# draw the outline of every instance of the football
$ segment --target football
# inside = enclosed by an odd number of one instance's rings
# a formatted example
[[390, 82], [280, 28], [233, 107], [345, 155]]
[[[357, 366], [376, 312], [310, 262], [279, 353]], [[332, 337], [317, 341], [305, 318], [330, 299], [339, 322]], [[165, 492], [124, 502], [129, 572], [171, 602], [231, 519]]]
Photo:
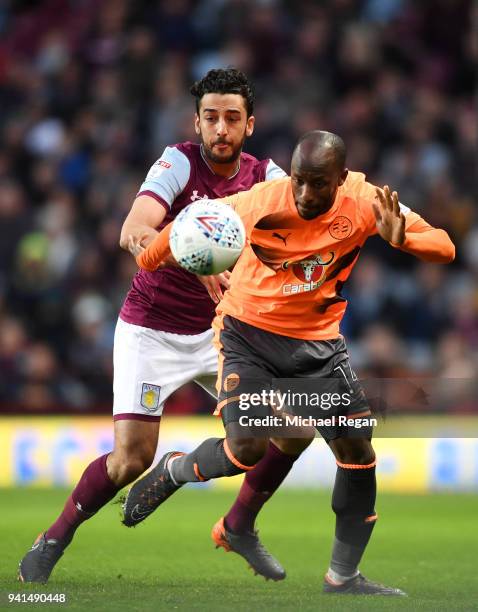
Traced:
[[227, 269], [237, 261], [245, 245], [245, 230], [239, 215], [227, 205], [217, 200], [204, 199], [188, 206], [182, 210], [174, 220], [169, 239], [171, 251], [178, 264], [190, 272], [201, 275], [219, 274]]

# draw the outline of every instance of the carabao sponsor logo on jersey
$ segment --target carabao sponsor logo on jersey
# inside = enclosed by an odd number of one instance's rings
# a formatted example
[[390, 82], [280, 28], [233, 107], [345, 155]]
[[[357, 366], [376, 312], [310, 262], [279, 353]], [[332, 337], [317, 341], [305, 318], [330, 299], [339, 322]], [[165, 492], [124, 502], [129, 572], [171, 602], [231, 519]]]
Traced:
[[141, 406], [150, 411], [155, 411], [159, 407], [160, 395], [160, 386], [147, 383], [142, 383]]
[[334, 260], [335, 256], [335, 252], [330, 252], [325, 256], [318, 254], [302, 260], [298, 262], [285, 262], [282, 267], [286, 270], [290, 268], [296, 277], [302, 283], [287, 283], [282, 286], [282, 293], [285, 295], [314, 291], [322, 285], [325, 280], [326, 270], [327, 266], [331, 264]]

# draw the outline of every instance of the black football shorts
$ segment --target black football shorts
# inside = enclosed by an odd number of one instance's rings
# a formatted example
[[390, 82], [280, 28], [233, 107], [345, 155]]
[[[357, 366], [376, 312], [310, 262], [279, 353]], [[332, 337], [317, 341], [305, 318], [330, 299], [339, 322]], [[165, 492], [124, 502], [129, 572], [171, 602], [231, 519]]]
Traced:
[[[215, 415], [221, 414], [224, 424], [239, 423], [247, 431], [247, 426], [252, 427], [255, 432], [269, 431], [269, 436], [282, 436], [280, 427], [289, 424], [314, 426], [326, 441], [342, 437], [358, 437], [371, 438], [373, 428], [367, 425], [371, 412], [363, 389], [351, 367], [345, 342], [342, 336], [331, 340], [303, 340], [275, 334], [250, 325], [230, 316], [225, 316], [219, 337], [220, 349], [218, 384], [218, 403]], [[279, 430], [274, 427], [280, 423], [274, 417], [281, 418]]]

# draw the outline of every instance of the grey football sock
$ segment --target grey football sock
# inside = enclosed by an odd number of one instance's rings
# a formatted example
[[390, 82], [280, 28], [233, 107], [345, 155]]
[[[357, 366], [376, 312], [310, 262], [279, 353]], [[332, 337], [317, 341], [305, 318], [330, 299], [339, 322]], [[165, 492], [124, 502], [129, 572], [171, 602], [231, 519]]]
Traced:
[[374, 509], [376, 493], [375, 465], [368, 467], [357, 468], [354, 466], [337, 468], [336, 477], [332, 501], [332, 505], [336, 515], [336, 526], [330, 569], [344, 577], [351, 577], [357, 573], [357, 568], [371, 536], [377, 516]]
[[356, 546], [341, 542], [335, 536], [334, 540], [330, 568], [332, 570], [342, 578], [350, 578], [356, 575], [358, 570], [358, 563], [359, 563], [363, 553], [363, 546]]
[[211, 438], [206, 440], [196, 449], [190, 453], [182, 456], [176, 457], [170, 464], [170, 473], [173, 481], [179, 484], [202, 481], [225, 476], [233, 476], [244, 472], [245, 470], [240, 468], [229, 459], [224, 449], [224, 439], [215, 438]]

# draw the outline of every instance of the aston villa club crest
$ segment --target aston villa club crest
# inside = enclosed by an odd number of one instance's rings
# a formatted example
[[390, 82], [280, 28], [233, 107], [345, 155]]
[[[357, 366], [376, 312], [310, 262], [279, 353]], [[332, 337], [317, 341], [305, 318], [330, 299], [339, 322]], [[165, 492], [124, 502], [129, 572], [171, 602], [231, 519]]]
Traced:
[[161, 386], [145, 383], [142, 384], [141, 402], [141, 406], [145, 408], [149, 411], [155, 411], [159, 407]]

